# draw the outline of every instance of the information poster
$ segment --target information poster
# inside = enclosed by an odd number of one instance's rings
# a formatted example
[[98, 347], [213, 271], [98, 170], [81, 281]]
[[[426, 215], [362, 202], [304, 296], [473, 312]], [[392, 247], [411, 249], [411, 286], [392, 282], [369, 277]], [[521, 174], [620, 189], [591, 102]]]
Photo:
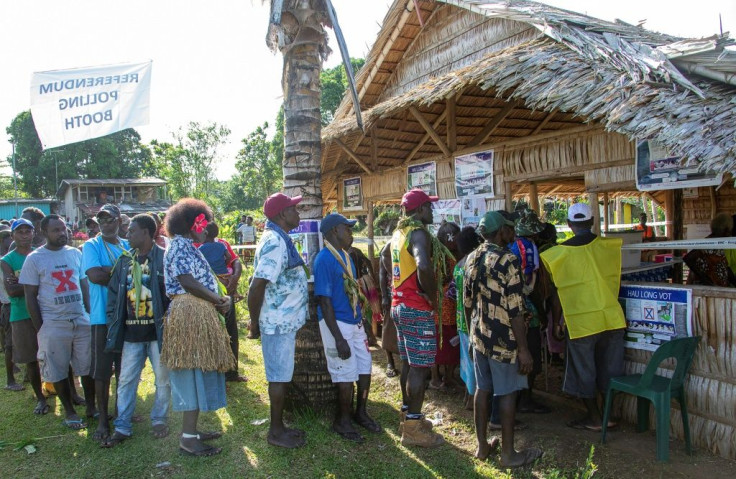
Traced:
[[625, 336], [625, 346], [634, 349], [654, 351], [662, 344], [673, 339], [692, 336], [692, 290], [675, 288], [634, 286], [620, 286], [619, 301], [624, 311], [627, 325]]
[[299, 226], [289, 232], [290, 237], [309, 270], [309, 281], [313, 283], [313, 267], [316, 256], [323, 246], [323, 238], [321, 233], [319, 232], [320, 220], [301, 220]]
[[455, 181], [456, 193], [458, 198], [483, 196], [488, 198], [494, 196], [494, 184], [493, 167], [494, 153], [492, 149], [487, 151], [461, 156], [455, 158]]
[[436, 163], [434, 162], [425, 163], [409, 166], [407, 172], [408, 177], [407, 180], [409, 190], [415, 188], [420, 188], [426, 193], [431, 196], [437, 196], [436, 171]]
[[485, 198], [478, 198], [473, 197], [469, 198], [465, 198], [461, 199], [461, 220], [462, 222], [461, 227], [472, 226], [477, 227], [481, 219], [487, 210]]
[[356, 177], [343, 180], [343, 210], [347, 211], [356, 210], [362, 210], [363, 207], [362, 202], [362, 186], [360, 177]]
[[461, 200], [457, 199], [451, 199], [447, 200], [440, 200], [432, 203], [433, 213], [433, 229], [435, 233], [443, 221], [457, 224], [458, 226], [461, 225]]
[[688, 188], [703, 186], [716, 186], [721, 184], [722, 174], [699, 171], [696, 165], [686, 166], [681, 164], [682, 158], [670, 154], [662, 144], [649, 140], [642, 140], [637, 142], [636, 157], [636, 183], [638, 191], [647, 191], [667, 189]]

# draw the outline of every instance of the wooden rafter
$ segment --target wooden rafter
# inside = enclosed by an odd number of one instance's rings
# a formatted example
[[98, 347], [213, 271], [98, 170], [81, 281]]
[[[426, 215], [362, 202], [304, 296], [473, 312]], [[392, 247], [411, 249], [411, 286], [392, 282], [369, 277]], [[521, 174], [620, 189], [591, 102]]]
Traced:
[[548, 113], [545, 117], [530, 134], [529, 136], [531, 136], [535, 135], [541, 131], [544, 126], [552, 119], [557, 112], [556, 110], [551, 111], [553, 112]]
[[437, 145], [447, 157], [452, 156], [452, 153], [437, 132], [417, 108], [413, 106], [409, 106], [409, 110], [430, 136]]
[[471, 147], [479, 145], [485, 141], [516, 106], [516, 102], [510, 101], [486, 124], [482, 131], [475, 136], [465, 147]]
[[[358, 147], [361, 143], [365, 137], [365, 133], [363, 132], [356, 137], [349, 149], [353, 151], [357, 151]], [[341, 149], [336, 156], [334, 164], [332, 165], [332, 169], [336, 169], [340, 163], [342, 152], [346, 151]]]
[[448, 147], [453, 153], [457, 148], [457, 139], [456, 116], [456, 97], [452, 96], [446, 100], [447, 124], [447, 141]]
[[342, 148], [348, 156], [356, 162], [366, 173], [371, 174], [374, 172], [366, 165], [364, 161], [357, 156], [352, 150], [339, 139], [335, 139], [336, 144]]
[[[404, 165], [410, 162], [419, 150], [423, 147], [426, 142], [430, 137], [429, 133], [425, 133], [425, 134], [422, 138], [412, 150], [409, 154], [404, 161]], [[438, 117], [433, 124], [433, 128], [437, 128], [445, 118], [447, 114], [447, 108]]]

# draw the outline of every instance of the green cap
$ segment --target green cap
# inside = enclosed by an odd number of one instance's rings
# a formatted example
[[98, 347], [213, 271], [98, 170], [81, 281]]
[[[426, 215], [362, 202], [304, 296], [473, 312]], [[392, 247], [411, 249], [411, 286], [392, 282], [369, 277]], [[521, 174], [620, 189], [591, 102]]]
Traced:
[[487, 233], [493, 233], [499, 230], [503, 225], [514, 226], [514, 222], [507, 220], [499, 213], [495, 211], [490, 211], [485, 213], [479, 224], [479, 228], [482, 232]]

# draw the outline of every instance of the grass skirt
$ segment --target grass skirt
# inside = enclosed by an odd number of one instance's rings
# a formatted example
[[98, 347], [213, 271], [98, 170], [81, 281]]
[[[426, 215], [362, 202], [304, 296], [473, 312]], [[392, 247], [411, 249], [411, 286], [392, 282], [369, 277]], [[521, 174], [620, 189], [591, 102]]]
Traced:
[[161, 362], [168, 368], [172, 370], [183, 369], [199, 369], [203, 371], [226, 372], [235, 368], [236, 364], [230, 345], [228, 333], [220, 321], [216, 309], [212, 303], [189, 294], [175, 295], [168, 309], [164, 324], [163, 343], [161, 357]]

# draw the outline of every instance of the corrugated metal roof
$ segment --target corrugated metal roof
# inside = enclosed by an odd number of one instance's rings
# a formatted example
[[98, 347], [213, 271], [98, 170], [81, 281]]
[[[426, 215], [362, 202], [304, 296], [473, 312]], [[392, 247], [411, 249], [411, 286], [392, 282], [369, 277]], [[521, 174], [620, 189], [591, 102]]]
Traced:
[[113, 186], [118, 185], [159, 186], [163, 186], [167, 184], [167, 181], [158, 178], [150, 177], [146, 177], [142, 178], [108, 179], [62, 179], [56, 195], [61, 198], [69, 186], [78, 186], [82, 185], [91, 186]]

